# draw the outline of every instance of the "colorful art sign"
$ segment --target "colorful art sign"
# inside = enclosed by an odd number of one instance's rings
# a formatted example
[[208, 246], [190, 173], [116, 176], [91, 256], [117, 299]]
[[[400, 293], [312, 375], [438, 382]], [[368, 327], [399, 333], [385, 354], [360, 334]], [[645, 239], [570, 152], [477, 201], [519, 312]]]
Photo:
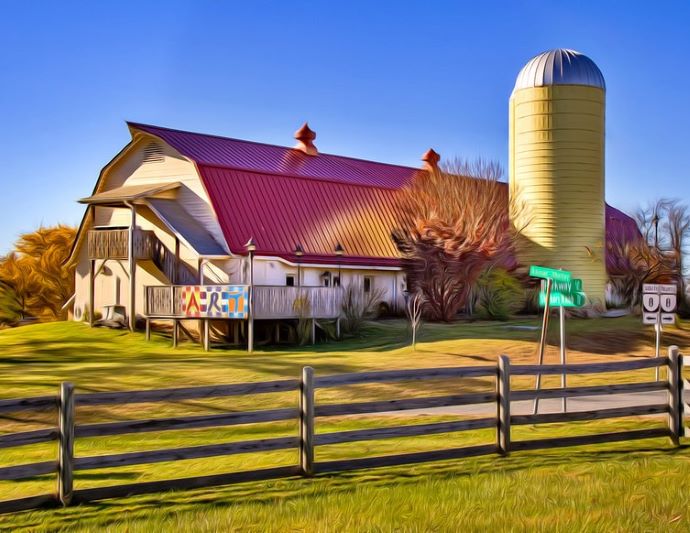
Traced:
[[183, 286], [181, 293], [181, 308], [184, 315], [191, 318], [223, 318], [244, 319], [248, 317], [248, 310], [249, 296], [248, 287], [243, 285], [196, 285], [194, 286]]

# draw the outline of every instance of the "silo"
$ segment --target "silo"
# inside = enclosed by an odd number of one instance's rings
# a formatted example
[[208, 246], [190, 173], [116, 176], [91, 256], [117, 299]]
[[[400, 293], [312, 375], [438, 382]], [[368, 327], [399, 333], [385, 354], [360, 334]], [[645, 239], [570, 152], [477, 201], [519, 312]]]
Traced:
[[572, 50], [557, 49], [540, 54], [529, 61], [519, 73], [510, 101], [509, 163], [511, 218], [515, 226], [522, 229], [517, 248], [519, 261], [524, 265], [537, 264], [571, 271], [575, 277], [581, 278], [590, 303], [604, 303], [607, 278], [604, 254], [605, 234], [604, 163], [605, 109], [605, 82], [601, 72], [593, 61], [586, 56]]

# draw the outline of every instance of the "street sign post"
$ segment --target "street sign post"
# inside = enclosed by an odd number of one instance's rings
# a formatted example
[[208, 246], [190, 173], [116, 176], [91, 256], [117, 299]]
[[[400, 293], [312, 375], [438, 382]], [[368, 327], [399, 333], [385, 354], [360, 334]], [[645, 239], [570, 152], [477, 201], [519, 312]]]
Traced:
[[[655, 356], [660, 358], [662, 325], [667, 324], [673, 324], [675, 321], [675, 317], [677, 286], [674, 284], [643, 284], [643, 293], [642, 297], [643, 311], [643, 325], [655, 325]], [[656, 367], [656, 379], [659, 380], [659, 367]]]
[[[542, 325], [542, 331], [539, 348], [539, 365], [543, 364], [546, 335], [546, 331], [548, 327], [548, 318], [550, 309], [553, 305], [559, 307], [560, 343], [560, 357], [562, 366], [566, 364], [565, 327], [565, 307], [581, 307], [585, 304], [586, 298], [584, 293], [582, 280], [573, 278], [570, 272], [536, 265], [532, 265], [529, 272], [530, 276], [544, 279], [539, 296], [539, 305], [544, 308], [544, 315]], [[561, 387], [566, 388], [566, 376], [564, 371], [561, 377]], [[541, 380], [541, 375], [537, 374], [536, 390], [540, 390]], [[564, 413], [567, 409], [566, 398], [562, 397], [562, 409]], [[534, 415], [538, 410], [539, 398], [534, 400]]]

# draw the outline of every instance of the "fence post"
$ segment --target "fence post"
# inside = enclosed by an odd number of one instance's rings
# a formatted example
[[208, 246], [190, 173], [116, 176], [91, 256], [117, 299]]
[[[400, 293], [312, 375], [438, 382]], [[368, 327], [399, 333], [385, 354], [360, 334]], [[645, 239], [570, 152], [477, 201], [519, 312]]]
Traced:
[[68, 506], [71, 502], [73, 494], [73, 458], [75, 415], [74, 388], [73, 383], [63, 382], [60, 388], [59, 409], [58, 413], [59, 419], [59, 438], [58, 461], [58, 497], [60, 501], [64, 506]]
[[681, 432], [681, 405], [682, 399], [680, 395], [681, 381], [682, 377], [679, 365], [679, 350], [677, 346], [669, 346], [668, 351], [669, 362], [668, 375], [669, 399], [669, 409], [668, 424], [671, 435], [671, 439], [674, 444], [678, 446]]
[[311, 476], [314, 472], [314, 397], [313, 374], [313, 368], [307, 366], [303, 368], [300, 389], [300, 465], [303, 476]]
[[497, 441], [499, 452], [504, 455], [508, 454], [510, 450], [511, 433], [510, 422], [510, 360], [508, 356], [500, 354], [498, 362], [497, 391], [498, 392], [497, 403], [498, 416], [497, 431]]
[[679, 351], [678, 358], [678, 379], [679, 389], [678, 393], [679, 397], [679, 411], [678, 415], [679, 423], [679, 437], [690, 437], [690, 434], [686, 434], [685, 423], [685, 412], [686, 408], [685, 397], [685, 381], [683, 375], [683, 371], [685, 363], [683, 354]]

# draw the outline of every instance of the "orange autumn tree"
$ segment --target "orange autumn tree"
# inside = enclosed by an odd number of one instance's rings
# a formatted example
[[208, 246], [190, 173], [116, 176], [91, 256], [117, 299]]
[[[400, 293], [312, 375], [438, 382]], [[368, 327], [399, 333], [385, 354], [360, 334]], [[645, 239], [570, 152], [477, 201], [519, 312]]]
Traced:
[[424, 295], [426, 316], [432, 320], [451, 321], [466, 303], [471, 290], [482, 273], [492, 266], [514, 267], [513, 243], [516, 230], [512, 228], [509, 219], [507, 186], [500, 182], [503, 172], [500, 164], [480, 159], [473, 162], [458, 160], [436, 171], [420, 172], [402, 192], [404, 219], [399, 221], [399, 228], [392, 232], [392, 238], [401, 254], [408, 281], [408, 288], [413, 293], [420, 292]]
[[63, 307], [74, 291], [74, 268], [63, 265], [70, 252], [76, 233], [74, 228], [63, 225], [53, 227], [43, 227], [34, 232], [22, 234], [15, 244], [14, 250], [0, 260], [0, 322], [15, 323], [25, 318], [32, 317], [44, 320], [56, 320], [64, 317]]

